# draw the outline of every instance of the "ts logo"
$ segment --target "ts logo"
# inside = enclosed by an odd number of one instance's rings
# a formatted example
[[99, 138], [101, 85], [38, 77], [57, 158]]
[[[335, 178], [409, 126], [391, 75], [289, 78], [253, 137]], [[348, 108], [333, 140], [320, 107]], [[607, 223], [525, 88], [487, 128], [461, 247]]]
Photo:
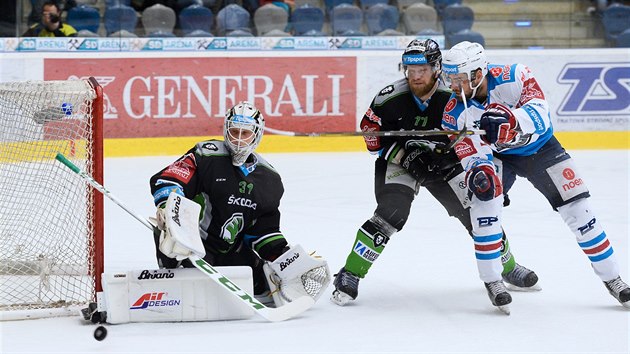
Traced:
[[595, 114], [610, 115], [626, 115], [630, 113], [630, 63], [568, 63], [563, 69], [558, 78], [558, 83], [572, 85], [563, 102], [557, 112], [559, 116], [566, 115], [591, 115]]

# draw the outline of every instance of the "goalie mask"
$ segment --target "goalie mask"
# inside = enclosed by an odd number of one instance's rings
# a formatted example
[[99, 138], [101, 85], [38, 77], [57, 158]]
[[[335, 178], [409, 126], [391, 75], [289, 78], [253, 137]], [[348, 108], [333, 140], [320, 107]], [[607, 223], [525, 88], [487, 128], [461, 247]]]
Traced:
[[226, 113], [224, 124], [224, 134], [225, 144], [230, 152], [234, 166], [240, 166], [246, 161], [250, 154], [254, 152], [262, 138], [264, 126], [264, 118], [260, 111], [252, 104], [248, 102], [243, 101], [238, 103]]

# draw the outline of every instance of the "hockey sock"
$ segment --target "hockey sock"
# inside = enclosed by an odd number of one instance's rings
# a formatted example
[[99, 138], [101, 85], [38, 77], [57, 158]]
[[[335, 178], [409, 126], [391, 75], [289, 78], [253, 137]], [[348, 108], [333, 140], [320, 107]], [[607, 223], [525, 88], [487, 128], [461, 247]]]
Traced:
[[501, 274], [503, 270], [501, 255], [503, 232], [501, 226], [501, 218], [502, 198], [495, 198], [489, 201], [482, 201], [473, 196], [473, 204], [471, 208], [470, 213], [476, 261], [480, 279], [487, 284], [502, 279]]
[[566, 205], [559, 207], [558, 211], [567, 225], [575, 235], [579, 246], [589, 259], [595, 272], [603, 282], [614, 279], [619, 275], [619, 267], [612, 247], [602, 226], [592, 211], [586, 198], [583, 198]]
[[353, 248], [346, 260], [345, 269], [351, 273], [361, 278], [365, 277], [372, 264], [379, 256], [392, 235], [396, 232], [395, 228], [377, 214], [365, 222], [357, 232]]
[[512, 254], [510, 249], [509, 242], [505, 233], [504, 232], [502, 237], [501, 254], [501, 261], [503, 268], [502, 274], [506, 274], [513, 270], [516, 264], [515, 258]]

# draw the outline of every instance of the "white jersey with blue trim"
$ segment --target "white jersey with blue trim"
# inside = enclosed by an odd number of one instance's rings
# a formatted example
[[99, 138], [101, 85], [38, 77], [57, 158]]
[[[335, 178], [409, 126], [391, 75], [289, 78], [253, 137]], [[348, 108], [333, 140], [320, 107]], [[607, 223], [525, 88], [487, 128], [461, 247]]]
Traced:
[[[474, 99], [467, 100], [468, 107], [465, 111], [464, 104], [456, 100], [456, 93], [452, 94], [443, 116], [443, 128], [448, 129], [462, 129], [466, 121], [469, 128], [478, 129], [481, 116], [489, 103], [497, 103], [509, 108], [517, 120], [521, 135], [519, 141], [508, 144], [493, 144], [489, 147], [478, 138], [469, 139], [468, 143], [474, 146], [465, 146], [461, 149], [471, 149], [472, 154], [465, 154], [468, 158], [472, 155], [485, 160], [491, 160], [490, 149], [499, 153], [525, 156], [532, 155], [552, 137], [553, 129], [548, 104], [540, 87], [529, 68], [522, 64], [503, 65], [489, 64], [488, 68], [487, 81], [487, 94], [486, 101], [481, 103]], [[462, 160], [462, 164], [466, 166], [467, 161]]]

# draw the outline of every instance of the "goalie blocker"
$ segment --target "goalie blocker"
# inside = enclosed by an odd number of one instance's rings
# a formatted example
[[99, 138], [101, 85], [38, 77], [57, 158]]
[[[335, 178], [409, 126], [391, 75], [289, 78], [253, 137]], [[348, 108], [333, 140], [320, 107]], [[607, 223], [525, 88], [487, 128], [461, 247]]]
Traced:
[[[196, 269], [163, 269], [161, 270], [147, 270], [117, 274], [104, 274], [102, 279], [103, 291], [98, 297], [98, 305], [83, 311], [84, 317], [95, 322], [121, 323], [132, 322], [159, 322], [246, 319], [254, 313], [251, 307], [243, 306], [242, 302], [234, 298], [222, 287], [210, 280]], [[330, 271], [326, 261], [318, 257], [314, 257], [304, 251], [300, 245], [294, 245], [273, 262], [265, 262], [264, 269], [274, 303], [278, 307], [305, 295], [317, 300], [331, 281]], [[205, 253], [199, 234], [197, 222], [200, 208], [196, 202], [171, 192], [164, 208], [159, 210], [157, 224], [162, 231], [159, 247], [162, 252], [170, 257], [180, 260], [192, 255], [203, 257]], [[217, 267], [238, 287], [249, 293], [253, 292], [252, 268], [245, 266]]]

